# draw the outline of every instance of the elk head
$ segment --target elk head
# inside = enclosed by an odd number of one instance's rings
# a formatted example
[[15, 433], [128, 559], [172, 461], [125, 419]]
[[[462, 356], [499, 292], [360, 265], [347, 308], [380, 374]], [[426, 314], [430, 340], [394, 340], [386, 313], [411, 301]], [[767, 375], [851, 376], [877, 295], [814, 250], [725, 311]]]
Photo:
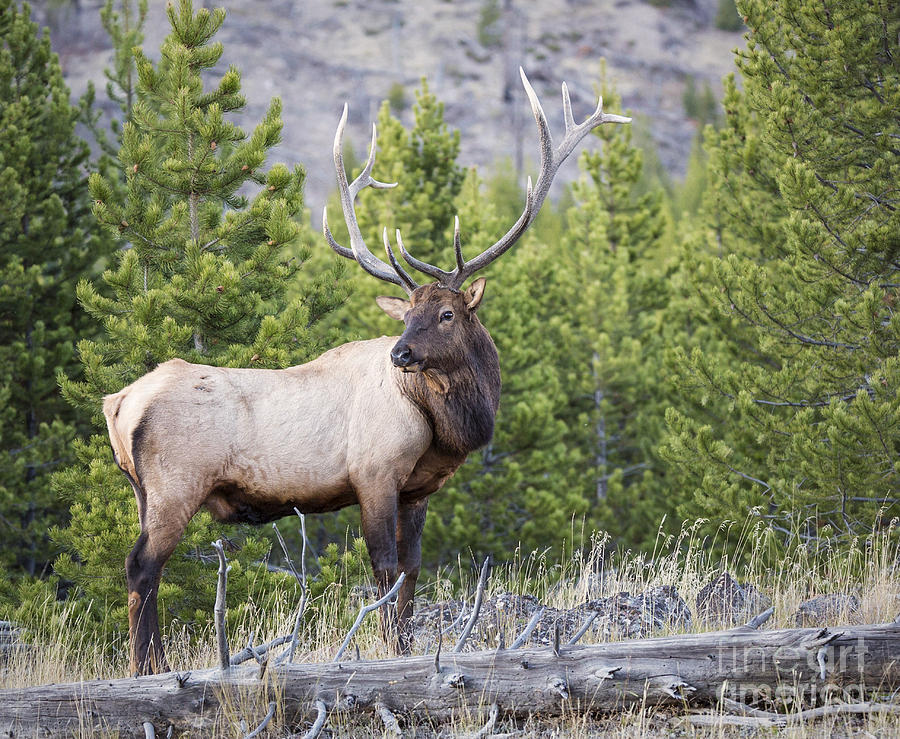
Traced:
[[485, 278], [478, 278], [463, 292], [447, 289], [435, 283], [418, 288], [411, 295], [409, 300], [382, 296], [375, 300], [388, 316], [405, 322], [406, 328], [391, 352], [391, 359], [394, 365], [405, 372], [419, 372], [434, 369], [447, 373], [456, 371], [467, 355], [466, 347], [472, 346], [477, 340], [477, 334], [484, 331], [475, 314], [484, 293]]
[[351, 248], [346, 248], [336, 242], [328, 226], [326, 211], [323, 215], [323, 231], [330, 245], [341, 256], [355, 260], [363, 269], [379, 279], [398, 285], [411, 297], [408, 301], [397, 298], [379, 297], [378, 304], [389, 315], [405, 322], [406, 329], [391, 353], [393, 363], [405, 371], [425, 370], [433, 360], [435, 347], [452, 336], [464, 336], [456, 327], [471, 324], [481, 326], [474, 314], [484, 293], [484, 278], [476, 279], [464, 293], [461, 288], [468, 278], [491, 263], [513, 246], [536, 217], [559, 167], [591, 129], [603, 123], [629, 123], [631, 118], [603, 112], [601, 97], [593, 114], [580, 124], [574, 122], [567, 85], [561, 84], [566, 135], [555, 147], [543, 109], [521, 66], [520, 74], [539, 131], [541, 156], [540, 172], [535, 184], [528, 178], [523, 212], [510, 229], [498, 241], [469, 262], [463, 258], [460, 239], [459, 218], [455, 218], [454, 239], [456, 267], [449, 272], [415, 258], [405, 249], [400, 232], [396, 231], [397, 246], [408, 265], [436, 281], [421, 288], [400, 264], [389, 241], [387, 227], [382, 234], [388, 264], [371, 253], [364, 242], [355, 213], [355, 198], [367, 185], [377, 189], [392, 188], [397, 184], [380, 182], [371, 176], [376, 150], [376, 129], [374, 123], [368, 159], [360, 175], [349, 185], [342, 157], [342, 140], [349, 110], [346, 103], [335, 136], [333, 153], [343, 212], [350, 237]]

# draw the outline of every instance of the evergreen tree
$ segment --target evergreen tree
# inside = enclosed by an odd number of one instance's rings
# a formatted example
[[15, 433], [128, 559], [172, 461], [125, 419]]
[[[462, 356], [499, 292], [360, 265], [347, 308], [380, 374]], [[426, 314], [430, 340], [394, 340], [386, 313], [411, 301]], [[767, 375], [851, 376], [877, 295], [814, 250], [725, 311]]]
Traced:
[[[408, 131], [392, 113], [387, 100], [381, 105], [377, 120], [378, 146], [374, 174], [380, 181], [398, 184], [395, 188], [381, 190], [365, 189], [359, 195], [356, 210], [361, 231], [371, 250], [383, 252], [383, 229], [387, 228], [392, 244], [397, 228], [401, 231], [404, 244], [413, 255], [433, 264], [454, 265], [453, 238], [454, 201], [460, 190], [466, 171], [456, 162], [459, 152], [459, 132], [449, 130], [444, 118], [444, 106], [429, 89], [424, 78], [421, 89], [416, 91], [416, 102], [413, 107], [414, 124]], [[346, 335], [362, 338], [398, 333], [398, 323], [388, 317], [375, 305], [374, 298], [391, 290], [389, 286], [376, 280], [359, 268], [350, 271], [353, 295], [337, 316]], [[347, 244], [340, 206], [333, 202], [329, 207], [329, 224], [339, 241]], [[348, 179], [356, 175], [347, 157]]]
[[460, 139], [459, 130], [449, 130], [444, 118], [444, 106], [429, 89], [424, 78], [420, 89], [415, 92], [416, 102], [413, 107], [414, 124], [408, 132], [399, 120], [392, 116], [387, 101], [382, 104], [378, 117], [379, 150], [376, 162], [380, 178], [397, 183], [397, 188], [379, 191], [368, 189], [360, 193], [359, 222], [365, 236], [377, 244], [381, 243], [383, 227], [402, 230], [405, 245], [426, 260], [438, 259], [441, 254], [452, 254], [452, 230], [455, 201], [466, 173], [456, 161], [459, 153]]
[[55, 372], [77, 373], [74, 339], [86, 329], [86, 317], [76, 304], [74, 285], [78, 278], [92, 273], [93, 266], [110, 251], [110, 241], [102, 236], [91, 215], [87, 181], [88, 146], [74, 134], [79, 107], [71, 105], [57, 56], [51, 52], [49, 37], [31, 21], [28, 4], [19, 10], [13, 0], [0, 0], [0, 171], [0, 353], [0, 450], [0, 530], [5, 540], [0, 563], [11, 576], [42, 574], [54, 553], [47, 534], [50, 527], [65, 520], [65, 511], [50, 488], [49, 474], [70, 458], [69, 442], [85, 419], [67, 406], [58, 393]]
[[[465, 178], [465, 171], [456, 161], [459, 151], [459, 131], [449, 131], [443, 117], [444, 108], [423, 80], [413, 108], [414, 125], [408, 131], [393, 114], [387, 101], [382, 104], [377, 121], [378, 147], [373, 176], [384, 182], [398, 183], [393, 189], [365, 189], [359, 195], [356, 207], [358, 222], [366, 242], [374, 253], [383, 248], [383, 229], [387, 228], [393, 245], [395, 229], [400, 229], [404, 244], [414, 255], [431, 263], [448, 267], [454, 264], [453, 245], [453, 221], [456, 210], [455, 200]], [[352, 293], [340, 309], [335, 311], [323, 321], [333, 340], [368, 339], [383, 335], [399, 335], [403, 329], [402, 324], [386, 316], [374, 301], [378, 295], [401, 294], [399, 289], [377, 280], [360, 268], [328, 251], [315, 254], [313, 259], [320, 271], [328, 272], [327, 282], [333, 282], [345, 274]], [[347, 530], [359, 531], [359, 512], [355, 506], [334, 514], [317, 516], [307, 522], [311, 540], [319, 552], [329, 541], [344, 540]], [[329, 226], [340, 243], [348, 243], [339, 200], [334, 196], [328, 206]], [[344, 156], [348, 178], [352, 181], [359, 169], [358, 156]]]
[[[656, 450], [662, 435], [667, 392], [661, 380], [662, 353], [667, 331], [661, 316], [667, 301], [666, 270], [673, 260], [662, 248], [666, 226], [661, 189], [641, 195], [642, 161], [627, 126], [602, 126], [595, 132], [603, 142], [602, 151], [580, 157], [586, 178], [573, 188], [576, 205], [568, 210], [567, 229], [560, 240], [546, 240], [540, 231], [532, 231], [491, 270], [481, 317], [497, 344], [503, 373], [503, 394], [492, 443], [482, 452], [473, 455], [430, 505], [432, 513], [425, 530], [425, 556], [445, 562], [460, 550], [506, 557], [518, 547], [527, 552], [576, 543], [584, 527], [607, 527], [623, 545], [640, 544], [653, 537], [666, 506], [662, 466]], [[474, 253], [487, 247], [509, 224], [507, 202], [497, 207], [470, 176], [459, 199], [463, 234]], [[609, 110], [619, 106], [614, 95], [603, 95]]]
[[[138, 84], [131, 122], [125, 122], [119, 160], [126, 180], [123, 194], [99, 173], [90, 180], [96, 218], [123, 243], [114, 267], [104, 273], [108, 296], [84, 280], [77, 286], [81, 303], [104, 327], [103, 339], [78, 343], [85, 376], [81, 381], [62, 378], [63, 393], [73, 404], [90, 410], [100, 425], [100, 396], [115, 391], [173, 356], [219, 366], [277, 368], [309, 359], [322, 349], [312, 323], [330, 300], [324, 283], [322, 293], [287, 302], [283, 292], [300, 265], [286, 261], [281, 252], [300, 232], [294, 219], [302, 210], [303, 171], [277, 164], [264, 171], [267, 153], [281, 138], [280, 100], [273, 99], [264, 118], [248, 136], [227, 118], [244, 107], [239, 71], [231, 66], [212, 89], [204, 88], [204, 71], [216, 66], [224, 50], [212, 40], [225, 18], [224, 10], [193, 9], [190, 0], [167, 6], [172, 31], [163, 44], [158, 66], [136, 50]], [[126, 623], [123, 559], [139, 534], [132, 492], [112, 460], [105, 437], [99, 435], [75, 446], [79, 463], [56, 476], [57, 489], [72, 505], [72, 523], [54, 534], [66, 551], [56, 562], [56, 573], [77, 585], [76, 594], [107, 604], [106, 612], [117, 627]], [[160, 591], [162, 620], [199, 618], [207, 622], [216, 577], [198, 578], [196, 559], [222, 531], [205, 513], [196, 516], [167, 566]], [[267, 541], [249, 538], [233, 557], [229, 588], [239, 602], [258, 579], [267, 577], [260, 563], [268, 551]], [[257, 192], [252, 197], [242, 194], [249, 184]]]
[[[744, 523], [749, 511], [765, 509], [767, 502], [760, 488], [740, 484], [739, 473], [726, 486], [708, 463], [701, 464], [684, 443], [695, 437], [709, 444], [713, 428], [729, 430], [733, 452], [728, 463], [733, 470], [765, 468], [765, 447], [756, 441], [756, 430], [746, 424], [729, 424], [734, 408], [730, 398], [710, 389], [710, 378], [697, 362], [714, 363], [718, 369], [738, 366], [747, 359], [747, 347], [752, 347], [759, 365], [773, 367], [776, 359], [761, 352], [752, 327], [743, 322], [730, 309], [722, 310], [720, 292], [711, 277], [718, 262], [730, 253], [753, 265], [779, 258], [773, 249], [767, 255], [765, 245], [782, 243], [787, 212], [777, 190], [778, 163], [769, 158], [761, 145], [758, 120], [742, 95], [733, 76], [725, 80], [726, 123], [719, 132], [707, 126], [704, 138], [707, 187], [702, 194], [700, 216], [681, 220], [681, 266], [676, 277], [676, 293], [667, 310], [667, 323], [683, 329], [678, 341], [670, 343], [667, 362], [674, 375], [679, 398], [667, 415], [668, 430], [663, 451], [673, 477], [672, 500], [682, 520], [708, 519], [710, 531], [725, 521]], [[707, 478], [707, 485], [697, 482]]]
[[[472, 553], [477, 560], [489, 553], [499, 560], [510, 558], [518, 547], [527, 552], [559, 547], [570, 538], [573, 518], [579, 528], [591, 505], [577, 479], [583, 452], [577, 446], [568, 444], [568, 427], [562, 416], [569, 399], [560, 373], [568, 364], [564, 339], [566, 318], [555, 303], [560, 293], [553, 288], [558, 276], [558, 247], [540, 242], [530, 231], [508, 252], [484, 271], [488, 284], [479, 316], [498, 347], [503, 381], [501, 401], [492, 441], [486, 448], [474, 454], [431, 501], [423, 538], [423, 556], [431, 566], [453, 562], [458, 554]], [[464, 184], [459, 201], [461, 236], [467, 258], [485, 250], [510, 227], [507, 204], [494, 202], [472, 170]]]
[[135, 62], [134, 49], [142, 44], [144, 36], [143, 29], [148, 10], [148, 0], [122, 0], [118, 11], [115, 0], [106, 0], [100, 14], [103, 27], [110, 39], [113, 49], [113, 67], [103, 70], [107, 79], [106, 90], [108, 98], [118, 106], [122, 114], [122, 120], [113, 119], [109, 123], [109, 128], [114, 137], [113, 143], [100, 123], [102, 116], [100, 112], [93, 112], [93, 105], [96, 93], [93, 82], [89, 80], [84, 99], [85, 107], [82, 118], [104, 155], [98, 166], [107, 178], [117, 178], [122, 174], [117, 169], [115, 159], [121, 144], [122, 124], [131, 120], [131, 112], [136, 99], [137, 72]]
[[[583, 488], [595, 506], [597, 522], [622, 546], [652, 545], [658, 526], [669, 509], [664, 482], [664, 466], [656, 450], [663, 435], [665, 409], [670, 401], [663, 366], [664, 347], [671, 336], [663, 316], [670, 297], [669, 278], [675, 256], [664, 243], [668, 223], [663, 206], [664, 191], [658, 188], [640, 194], [643, 164], [641, 151], [633, 145], [631, 126], [603, 126], [593, 132], [604, 143], [599, 151], [582, 153], [581, 166], [585, 176], [574, 187], [576, 205], [569, 213], [569, 226], [560, 256], [561, 273], [575, 279], [561, 286], [558, 309], [565, 313], [568, 333], [566, 389], [571, 402], [564, 417], [573, 434], [570, 444], [580, 444], [585, 462]], [[617, 95], [604, 89], [604, 101], [612, 109], [619, 107]]]
[[698, 135], [693, 142], [684, 180], [676, 185], [672, 198], [672, 207], [673, 215], [677, 220], [695, 218], [698, 214], [702, 205], [708, 185], [707, 176], [709, 166], [707, 152], [703, 145], [703, 137]]
[[685, 490], [682, 511], [688, 515], [743, 519], [749, 509], [776, 530], [815, 537], [831, 530], [851, 538], [900, 513], [896, 452], [900, 434], [898, 357], [900, 325], [895, 311], [900, 223], [895, 194], [900, 164], [895, 142], [899, 136], [900, 72], [897, 63], [900, 9], [890, 3], [782, 1], [773, 4], [749, 0], [740, 5], [750, 29], [748, 48], [737, 55], [744, 93], [732, 81], [725, 96], [727, 127], [711, 140], [710, 167], [713, 201], [707, 209], [708, 240], [691, 268], [700, 300], [718, 309], [715, 326], [720, 330], [708, 346], [681, 356], [681, 383], [693, 399], [711, 409], [708, 416], [672, 412], [667, 455], [679, 465]]

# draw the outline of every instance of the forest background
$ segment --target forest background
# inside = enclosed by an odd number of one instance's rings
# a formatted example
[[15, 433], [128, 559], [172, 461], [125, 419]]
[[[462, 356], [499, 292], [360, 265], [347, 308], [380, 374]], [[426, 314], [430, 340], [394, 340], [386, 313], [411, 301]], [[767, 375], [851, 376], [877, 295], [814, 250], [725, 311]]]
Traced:
[[[490, 555], [498, 562], [542, 552], [551, 562], [602, 538], [607, 549], [653, 551], [688, 528], [710, 546], [732, 553], [751, 532], [773, 558], [794, 547], [852, 547], [896, 526], [900, 423], [897, 296], [900, 110], [899, 9], [889, 2], [741, 1], [740, 14], [725, 0], [708, 22], [748, 33], [719, 99], [710, 86], [685, 83], [679, 113], [698, 133], [683, 177], [669, 177], [644, 123], [598, 129], [595, 145], [565, 165], [576, 179], [560, 190], [523, 241], [488, 271], [487, 297], [480, 314], [502, 356], [503, 398], [495, 435], [432, 500], [423, 544], [425, 572]], [[373, 304], [386, 287], [330, 254], [303, 202], [304, 169], [276, 162], [284, 127], [282, 102], [273, 97], [245, 130], [232, 122], [247, 109], [239, 71], [218, 39], [225, 12], [169, 2], [165, 42], [143, 48], [146, 3], [109, 1], [101, 19], [114, 50], [105, 91], [72, 100], [50, 42], [19, 2], [0, 0], [0, 243], [0, 528], [0, 601], [7, 616], [23, 621], [66, 598], [101, 628], [121, 633], [127, 623], [123, 562], [139, 531], [132, 491], [112, 461], [98, 401], [173, 356], [223, 366], [281, 367], [308, 360], [333, 345], [399, 330]], [[461, 164], [462, 137], [425, 78], [411, 96], [405, 85], [392, 86], [376, 113], [380, 144], [375, 174], [398, 188], [361, 194], [358, 214], [368, 243], [378, 244], [382, 227], [399, 228], [415, 254], [432, 263], [452, 263], [452, 218], [459, 213], [465, 253], [475, 254], [499, 237], [520, 213], [527, 162], [514, 145], [478, 172]], [[199, 514], [165, 572], [160, 597], [166, 623], [206, 622], [215, 583], [196, 580], [197, 563], [212, 558], [211, 541], [224, 535], [235, 544], [230, 589], [237, 601], [286, 577], [268, 530], [222, 526]], [[365, 561], [355, 509], [307, 522], [319, 589]], [[504, 19], [513, 5], [484, 0], [470, 19], [470, 51], [506, 60], [521, 41]], [[586, 49], [608, 112], [626, 112], [598, 50]], [[547, 111], [562, 71], [538, 84]], [[503, 94], [527, 113], [524, 94], [503, 87]], [[663, 0], [654, 1], [654, 12], [684, 12]], [[475, 135], [489, 152], [492, 133]]]

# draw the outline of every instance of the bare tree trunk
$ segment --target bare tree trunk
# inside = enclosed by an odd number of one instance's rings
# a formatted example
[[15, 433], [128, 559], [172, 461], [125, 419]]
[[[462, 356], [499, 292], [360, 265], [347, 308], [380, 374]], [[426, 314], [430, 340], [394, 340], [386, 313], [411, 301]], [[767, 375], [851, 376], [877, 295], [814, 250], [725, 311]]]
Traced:
[[[195, 244], [199, 244], [199, 204], [200, 206], [199, 195], [193, 189], [193, 178], [188, 200], [189, 220], [191, 238]], [[204, 355], [206, 351], [202, 335], [198, 329], [193, 335], [193, 342], [195, 350]], [[190, 133], [188, 137], [188, 159], [193, 163], [195, 145], [194, 134]]]
[[599, 359], [596, 351], [593, 355], [593, 376], [595, 384], [594, 399], [595, 410], [597, 417], [595, 428], [597, 443], [597, 449], [595, 459], [597, 470], [596, 496], [598, 501], [606, 500], [607, 495], [609, 474], [608, 473], [608, 440], [606, 424], [606, 418], [603, 404], [605, 393], [596, 369]]
[[144, 736], [144, 721], [164, 732], [168, 726], [194, 734], [239, 721], [238, 705], [261, 716], [276, 695], [287, 726], [315, 718], [317, 699], [330, 709], [375, 713], [377, 706], [399, 715], [417, 714], [421, 719], [438, 723], [468, 712], [476, 714], [496, 704], [503, 715], [611, 712], [636, 704], [728, 705], [775, 697], [781, 702], [793, 696], [812, 706], [826, 696], [861, 699], [870, 688], [885, 694], [900, 684], [900, 623], [816, 629], [755, 630], [748, 627], [710, 633], [627, 641], [602, 645], [561, 647], [558, 656], [551, 648], [486, 651], [379, 661], [280, 665], [261, 673], [258, 667], [234, 668], [227, 674], [218, 669], [0, 691], [0, 736], [59, 736], [75, 731], [118, 731], [120, 736]]

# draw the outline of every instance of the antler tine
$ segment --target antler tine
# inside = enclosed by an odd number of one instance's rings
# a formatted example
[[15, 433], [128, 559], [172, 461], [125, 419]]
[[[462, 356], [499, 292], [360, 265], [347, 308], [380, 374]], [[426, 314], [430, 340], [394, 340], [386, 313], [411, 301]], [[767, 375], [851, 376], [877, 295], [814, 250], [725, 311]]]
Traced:
[[541, 163], [538, 177], [533, 186], [529, 177], [525, 206], [521, 215], [514, 225], [497, 242], [471, 261], [464, 264], [458, 256], [458, 266], [448, 278], [445, 284], [457, 290], [474, 273], [488, 265], [511, 247], [521, 236], [537, 215], [548, 192], [553, 179], [560, 166], [589, 131], [602, 123], [631, 123], [631, 118], [602, 112], [602, 97], [594, 113], [580, 124], [575, 125], [567, 84], [562, 84], [563, 109], [566, 131], [562, 141], [556, 148], [541, 103], [523, 70], [520, 66], [520, 77], [530, 102], [540, 137]]
[[327, 241], [332, 249], [341, 256], [347, 258], [355, 260], [355, 256], [352, 250], [340, 245], [334, 238], [328, 225], [327, 216], [327, 205], [323, 209], [323, 231]]
[[575, 127], [574, 119], [571, 106], [571, 101], [566, 82], [562, 82], [561, 86], [562, 90], [563, 107], [564, 113], [565, 127], [567, 133]]
[[456, 275], [466, 268], [462, 253], [459, 218], [457, 214], [454, 219], [454, 249], [457, 266], [455, 272], [449, 272], [414, 257], [405, 249], [399, 228], [396, 232], [397, 243], [402, 255], [409, 265], [418, 271], [430, 276], [442, 284], [453, 287], [453, 281]]
[[[603, 99], [600, 95], [595, 111], [581, 124], [575, 125], [573, 118], [570, 125], [567, 120], [566, 136], [556, 153], [560, 163], [569, 155], [582, 138], [594, 128], [604, 123], [630, 123], [632, 118], [603, 112]], [[564, 96], [568, 97], [568, 91], [564, 90]]]
[[454, 218], [454, 249], [458, 271], [464, 270], [465, 264], [462, 253], [460, 233], [460, 224], [458, 214]]
[[[395, 256], [389, 241], [387, 226], [383, 228], [383, 242], [391, 265], [397, 274], [405, 282], [404, 286], [410, 293], [419, 287], [419, 286], [401, 266]], [[399, 238], [399, 229], [397, 233]]]
[[539, 130], [539, 134], [541, 151], [541, 172], [538, 179], [540, 182], [540, 175], [543, 175], [545, 163], [552, 162], [553, 156], [553, 144], [552, 135], [544, 112], [537, 95], [524, 72], [523, 67], [519, 67], [520, 76], [531, 106], [534, 117]]
[[445, 284], [447, 280], [452, 274], [435, 266], [418, 259], [410, 254], [406, 249], [402, 241], [400, 230], [396, 229], [396, 235], [397, 243], [403, 257], [408, 264], [416, 270], [428, 275], [438, 281]]
[[462, 285], [471, 275], [488, 265], [513, 246], [532, 221], [539, 207], [535, 207], [534, 192], [530, 175], [527, 180], [525, 205], [522, 213], [515, 223], [500, 240], [473, 259], [457, 267], [444, 283], [453, 289], [459, 289]]
[[415, 288], [415, 284], [404, 271], [403, 275], [370, 252], [364, 241], [355, 212], [355, 200], [359, 192], [370, 185], [374, 189], [384, 189], [394, 187], [397, 183], [385, 183], [374, 179], [371, 174], [375, 158], [377, 133], [374, 124], [368, 159], [362, 171], [352, 183], [348, 182], [342, 154], [343, 135], [348, 116], [349, 106], [345, 103], [334, 139], [333, 155], [343, 214], [349, 232], [351, 248], [347, 249], [336, 242], [327, 224], [327, 212], [323, 214], [323, 229], [326, 239], [333, 250], [341, 256], [354, 259], [367, 272], [377, 278], [401, 286], [409, 295]]
[[374, 164], [375, 158], [377, 138], [377, 128], [374, 122], [372, 124], [372, 135], [370, 144], [369, 153], [366, 163], [363, 169], [354, 181], [349, 186], [350, 192], [354, 199], [359, 191], [370, 185], [373, 189], [390, 189], [396, 187], [398, 183], [387, 183], [379, 181], [370, 176]]

